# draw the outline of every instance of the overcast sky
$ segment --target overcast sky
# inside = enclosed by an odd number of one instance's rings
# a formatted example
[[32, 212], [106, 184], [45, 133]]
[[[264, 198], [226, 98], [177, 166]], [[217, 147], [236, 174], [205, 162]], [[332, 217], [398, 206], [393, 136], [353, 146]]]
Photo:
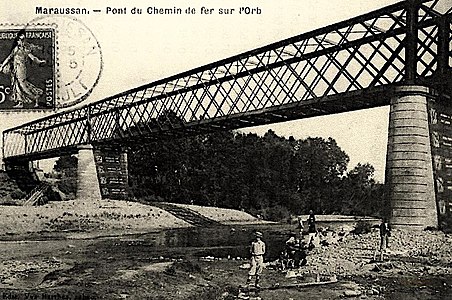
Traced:
[[[103, 69], [99, 82], [88, 99], [83, 104], [101, 99], [119, 92], [144, 84], [264, 45], [378, 9], [396, 2], [387, 0], [283, 0], [214, 0], [170, 1], [164, 0], [142, 1], [107, 1], [70, 1], [16, 1], [0, 1], [0, 18], [5, 23], [24, 24], [36, 17], [35, 10], [36, 5], [52, 7], [52, 3], [63, 7], [85, 7], [89, 9], [101, 9], [101, 13], [77, 16], [93, 33], [101, 46], [103, 58]], [[264, 133], [271, 127], [277, 134], [299, 138], [305, 138], [309, 136], [333, 137], [351, 158], [350, 168], [359, 163], [370, 162], [376, 169], [376, 178], [382, 182], [384, 175], [388, 121], [388, 107], [270, 125], [265, 127], [248, 129], [258, 133]], [[199, 11], [201, 7], [214, 8], [216, 13], [221, 8], [258, 7], [262, 10], [260, 15], [220, 15], [216, 14], [210, 15], [150, 15], [145, 12], [148, 6], [160, 8], [182, 7], [193, 7]], [[0, 130], [45, 115], [32, 113], [0, 113]], [[130, 9], [137, 7], [144, 9], [143, 15], [113, 15], [105, 13], [106, 6]]]

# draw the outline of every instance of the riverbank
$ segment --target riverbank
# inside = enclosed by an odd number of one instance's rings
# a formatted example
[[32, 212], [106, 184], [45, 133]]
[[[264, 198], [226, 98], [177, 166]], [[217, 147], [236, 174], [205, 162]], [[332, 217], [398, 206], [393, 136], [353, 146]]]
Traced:
[[76, 201], [54, 202], [38, 207], [23, 207], [3, 206], [0, 212], [0, 250], [3, 259], [0, 263], [0, 299], [75, 299], [226, 300], [241, 299], [237, 296], [249, 297], [242, 289], [247, 277], [249, 252], [248, 246], [256, 229], [262, 232], [267, 246], [266, 267], [260, 283], [264, 288], [247, 299], [342, 299], [346, 297], [353, 299], [386, 299], [403, 300], [452, 299], [452, 236], [439, 231], [418, 231], [394, 229], [383, 261], [379, 261], [378, 251], [379, 237], [378, 229], [373, 227], [369, 233], [355, 234], [350, 231], [356, 222], [365, 221], [370, 225], [378, 223], [378, 219], [337, 216], [317, 216], [318, 228], [343, 229], [347, 235], [318, 246], [308, 252], [307, 264], [301, 268], [284, 272], [278, 269], [277, 259], [295, 225], [266, 222], [240, 211], [198, 206], [176, 205], [226, 226], [207, 227], [194, 226], [159, 207], [131, 202], [102, 200], [104, 201]]
[[[168, 229], [193, 227], [188, 221], [156, 206], [127, 201], [103, 200], [98, 201], [88, 200], [70, 200], [72, 201], [51, 202], [42, 206], [1, 206], [0, 213], [0, 240], [25, 239], [41, 237], [50, 238], [66, 237], [71, 238], [83, 238], [100, 236], [125, 235]], [[261, 224], [266, 222], [258, 219], [244, 212], [230, 209], [184, 205], [179, 205], [190, 211], [203, 215], [207, 218], [224, 225], [243, 224]]]
[[[375, 260], [374, 256], [379, 238], [377, 230], [364, 234], [349, 234], [346, 239], [336, 244], [316, 247], [308, 253], [308, 261], [306, 265], [289, 273], [278, 270], [275, 258], [293, 226], [277, 224], [262, 224], [258, 226], [245, 226], [210, 228], [184, 228], [172, 230], [163, 230], [153, 233], [95, 239], [54, 240], [40, 241], [0, 242], [0, 249], [3, 259], [0, 263], [0, 299], [65, 299], [82, 299], [221, 300], [236, 300], [246, 280], [249, 265], [247, 247], [255, 229], [262, 231], [268, 248], [266, 259], [267, 266], [261, 280], [262, 289], [252, 295], [256, 299], [274, 300], [287, 299], [391, 299], [404, 300], [451, 299], [452, 293], [451, 236], [439, 232], [394, 230], [390, 242], [390, 247], [382, 261]], [[333, 278], [333, 283], [323, 283]]]

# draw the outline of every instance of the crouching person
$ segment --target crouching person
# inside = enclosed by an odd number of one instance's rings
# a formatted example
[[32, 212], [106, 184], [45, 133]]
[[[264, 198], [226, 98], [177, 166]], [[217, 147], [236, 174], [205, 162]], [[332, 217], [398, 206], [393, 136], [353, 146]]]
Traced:
[[306, 249], [307, 251], [307, 246], [303, 241], [299, 241], [299, 244], [297, 244], [297, 249], [294, 254], [294, 268], [299, 268], [305, 266], [307, 263], [307, 256]]
[[251, 254], [251, 268], [248, 275], [247, 285], [251, 284], [253, 277], [255, 277], [255, 287], [260, 288], [259, 282], [264, 266], [264, 255], [266, 251], [265, 244], [262, 240], [262, 232], [255, 232], [255, 240], [251, 244], [250, 252]]

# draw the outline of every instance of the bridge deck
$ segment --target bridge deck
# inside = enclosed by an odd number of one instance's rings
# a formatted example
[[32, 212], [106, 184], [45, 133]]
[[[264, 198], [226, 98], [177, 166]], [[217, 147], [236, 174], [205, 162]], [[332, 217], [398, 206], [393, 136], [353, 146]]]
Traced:
[[[107, 144], [116, 143], [124, 145], [131, 144], [138, 142], [142, 143], [155, 141], [167, 138], [177, 138], [189, 135], [194, 135], [218, 131], [269, 124], [330, 114], [384, 106], [389, 104], [393, 88], [386, 86], [382, 86], [374, 89], [357, 91], [351, 92], [344, 95], [335, 95], [313, 100], [286, 104], [258, 110], [251, 112], [241, 113], [230, 116], [217, 117], [215, 120], [201, 120], [184, 123], [175, 123], [162, 127], [146, 128], [147, 132], [145, 137], [138, 128], [129, 128], [128, 130], [120, 132], [108, 139], [96, 142], [93, 144]], [[9, 157], [4, 157], [5, 161], [24, 160], [39, 160], [67, 154], [76, 154], [78, 150], [76, 145], [70, 145], [56, 149], [50, 149], [39, 152], [27, 153]], [[149, 124], [140, 124], [145, 127]]]

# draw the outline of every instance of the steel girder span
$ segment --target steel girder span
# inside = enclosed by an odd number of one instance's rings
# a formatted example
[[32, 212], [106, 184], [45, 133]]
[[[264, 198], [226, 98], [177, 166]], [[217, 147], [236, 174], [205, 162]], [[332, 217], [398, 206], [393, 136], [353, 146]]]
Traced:
[[388, 104], [392, 89], [398, 84], [414, 84], [431, 86], [440, 91], [450, 88], [450, 82], [446, 84], [446, 79], [450, 78], [452, 61], [452, 20], [450, 10], [442, 14], [434, 9], [438, 1], [429, 0], [423, 1], [412, 0], [400, 2], [360, 16], [293, 37], [145, 85], [79, 108], [59, 113], [4, 131], [3, 136], [3, 156], [5, 160], [30, 160], [46, 158], [72, 152], [80, 144], [123, 143], [135, 140], [152, 140], [176, 136], [258, 125], [379, 106]]

